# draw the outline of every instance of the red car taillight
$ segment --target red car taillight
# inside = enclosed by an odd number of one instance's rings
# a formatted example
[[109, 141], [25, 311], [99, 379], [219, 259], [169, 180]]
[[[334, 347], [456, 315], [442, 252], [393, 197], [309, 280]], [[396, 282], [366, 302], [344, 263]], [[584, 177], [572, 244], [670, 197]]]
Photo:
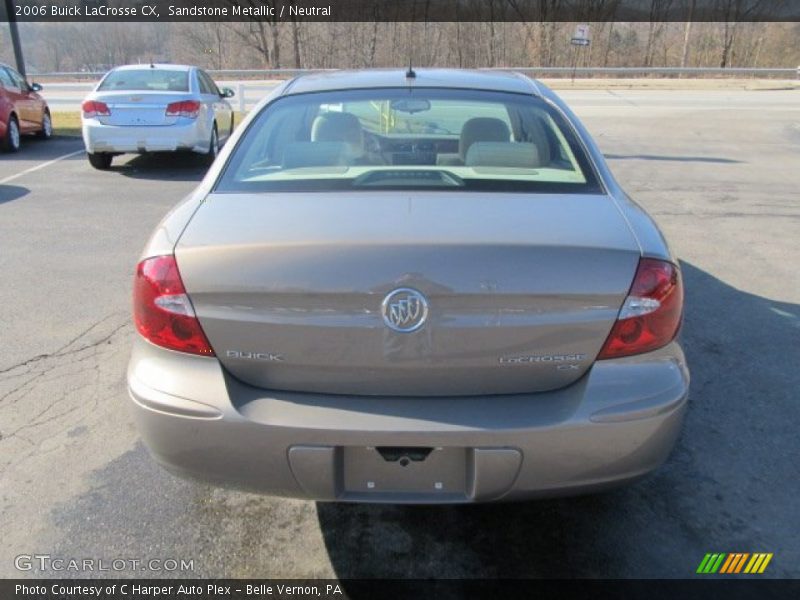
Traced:
[[166, 109], [166, 116], [182, 117], [191, 118], [195, 118], [198, 116], [200, 108], [200, 102], [191, 100], [189, 100], [169, 104]]
[[145, 259], [138, 265], [134, 283], [134, 322], [140, 334], [154, 344], [173, 350], [212, 357], [214, 353], [201, 327], [189, 298], [182, 283], [175, 258], [170, 255]]
[[651, 351], [666, 345], [675, 338], [681, 325], [683, 306], [683, 290], [679, 269], [672, 263], [655, 259], [643, 258], [639, 263], [633, 283], [616, 321], [603, 347], [598, 356], [598, 360], [623, 357]]
[[106, 103], [97, 101], [87, 100], [82, 103], [82, 111], [84, 118], [94, 118], [98, 116], [110, 116], [111, 113], [109, 108]]

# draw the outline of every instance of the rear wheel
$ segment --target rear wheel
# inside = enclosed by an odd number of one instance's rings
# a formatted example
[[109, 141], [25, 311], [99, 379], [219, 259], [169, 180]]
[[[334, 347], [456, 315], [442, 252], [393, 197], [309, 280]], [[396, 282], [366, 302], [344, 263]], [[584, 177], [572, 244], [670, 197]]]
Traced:
[[109, 169], [112, 163], [112, 155], [107, 153], [87, 153], [88, 159], [92, 167], [96, 169], [103, 170]]
[[218, 132], [216, 123], [213, 125], [211, 137], [209, 145], [209, 150], [205, 157], [205, 161], [207, 165], [212, 165], [218, 154], [220, 146]]
[[36, 135], [41, 139], [50, 139], [53, 133], [52, 124], [52, 120], [49, 111], [45, 111], [42, 120], [42, 129]]
[[2, 141], [2, 149], [8, 152], [15, 152], [19, 150], [20, 144], [20, 133], [19, 124], [16, 117], [13, 114], [9, 119], [5, 137]]

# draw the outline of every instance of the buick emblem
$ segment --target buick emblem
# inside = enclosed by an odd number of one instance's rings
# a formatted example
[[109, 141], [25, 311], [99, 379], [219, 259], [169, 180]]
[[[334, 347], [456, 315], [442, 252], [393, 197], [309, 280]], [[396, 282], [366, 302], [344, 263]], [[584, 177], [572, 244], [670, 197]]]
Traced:
[[389, 328], [397, 332], [412, 332], [420, 328], [425, 323], [428, 313], [428, 306], [427, 301], [421, 293], [413, 289], [407, 288], [399, 288], [388, 294], [382, 302], [381, 309], [384, 322]]

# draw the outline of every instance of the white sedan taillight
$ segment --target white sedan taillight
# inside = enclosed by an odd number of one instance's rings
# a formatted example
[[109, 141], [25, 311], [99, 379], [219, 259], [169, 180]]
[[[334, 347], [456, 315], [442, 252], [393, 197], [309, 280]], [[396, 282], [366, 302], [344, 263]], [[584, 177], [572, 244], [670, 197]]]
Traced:
[[110, 116], [111, 114], [110, 110], [107, 104], [103, 102], [91, 100], [87, 100], [82, 103], [82, 113], [84, 118], [94, 118], [100, 116]]
[[200, 102], [192, 100], [187, 100], [168, 104], [166, 111], [166, 116], [192, 118], [197, 118], [200, 108]]
[[633, 283], [614, 325], [603, 347], [598, 356], [598, 360], [623, 357], [648, 352], [664, 346], [675, 338], [681, 326], [683, 307], [683, 287], [678, 267], [669, 262], [650, 258], [642, 258], [639, 263]]

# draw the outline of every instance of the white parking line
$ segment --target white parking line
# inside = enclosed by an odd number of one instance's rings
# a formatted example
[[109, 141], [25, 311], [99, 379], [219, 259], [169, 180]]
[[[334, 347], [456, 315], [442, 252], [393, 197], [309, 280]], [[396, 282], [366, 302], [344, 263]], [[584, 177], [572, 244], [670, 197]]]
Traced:
[[61, 156], [54, 159], [29, 168], [0, 180], [0, 184], [5, 184], [25, 175], [39, 170], [71, 157], [86, 152], [82, 149]]

